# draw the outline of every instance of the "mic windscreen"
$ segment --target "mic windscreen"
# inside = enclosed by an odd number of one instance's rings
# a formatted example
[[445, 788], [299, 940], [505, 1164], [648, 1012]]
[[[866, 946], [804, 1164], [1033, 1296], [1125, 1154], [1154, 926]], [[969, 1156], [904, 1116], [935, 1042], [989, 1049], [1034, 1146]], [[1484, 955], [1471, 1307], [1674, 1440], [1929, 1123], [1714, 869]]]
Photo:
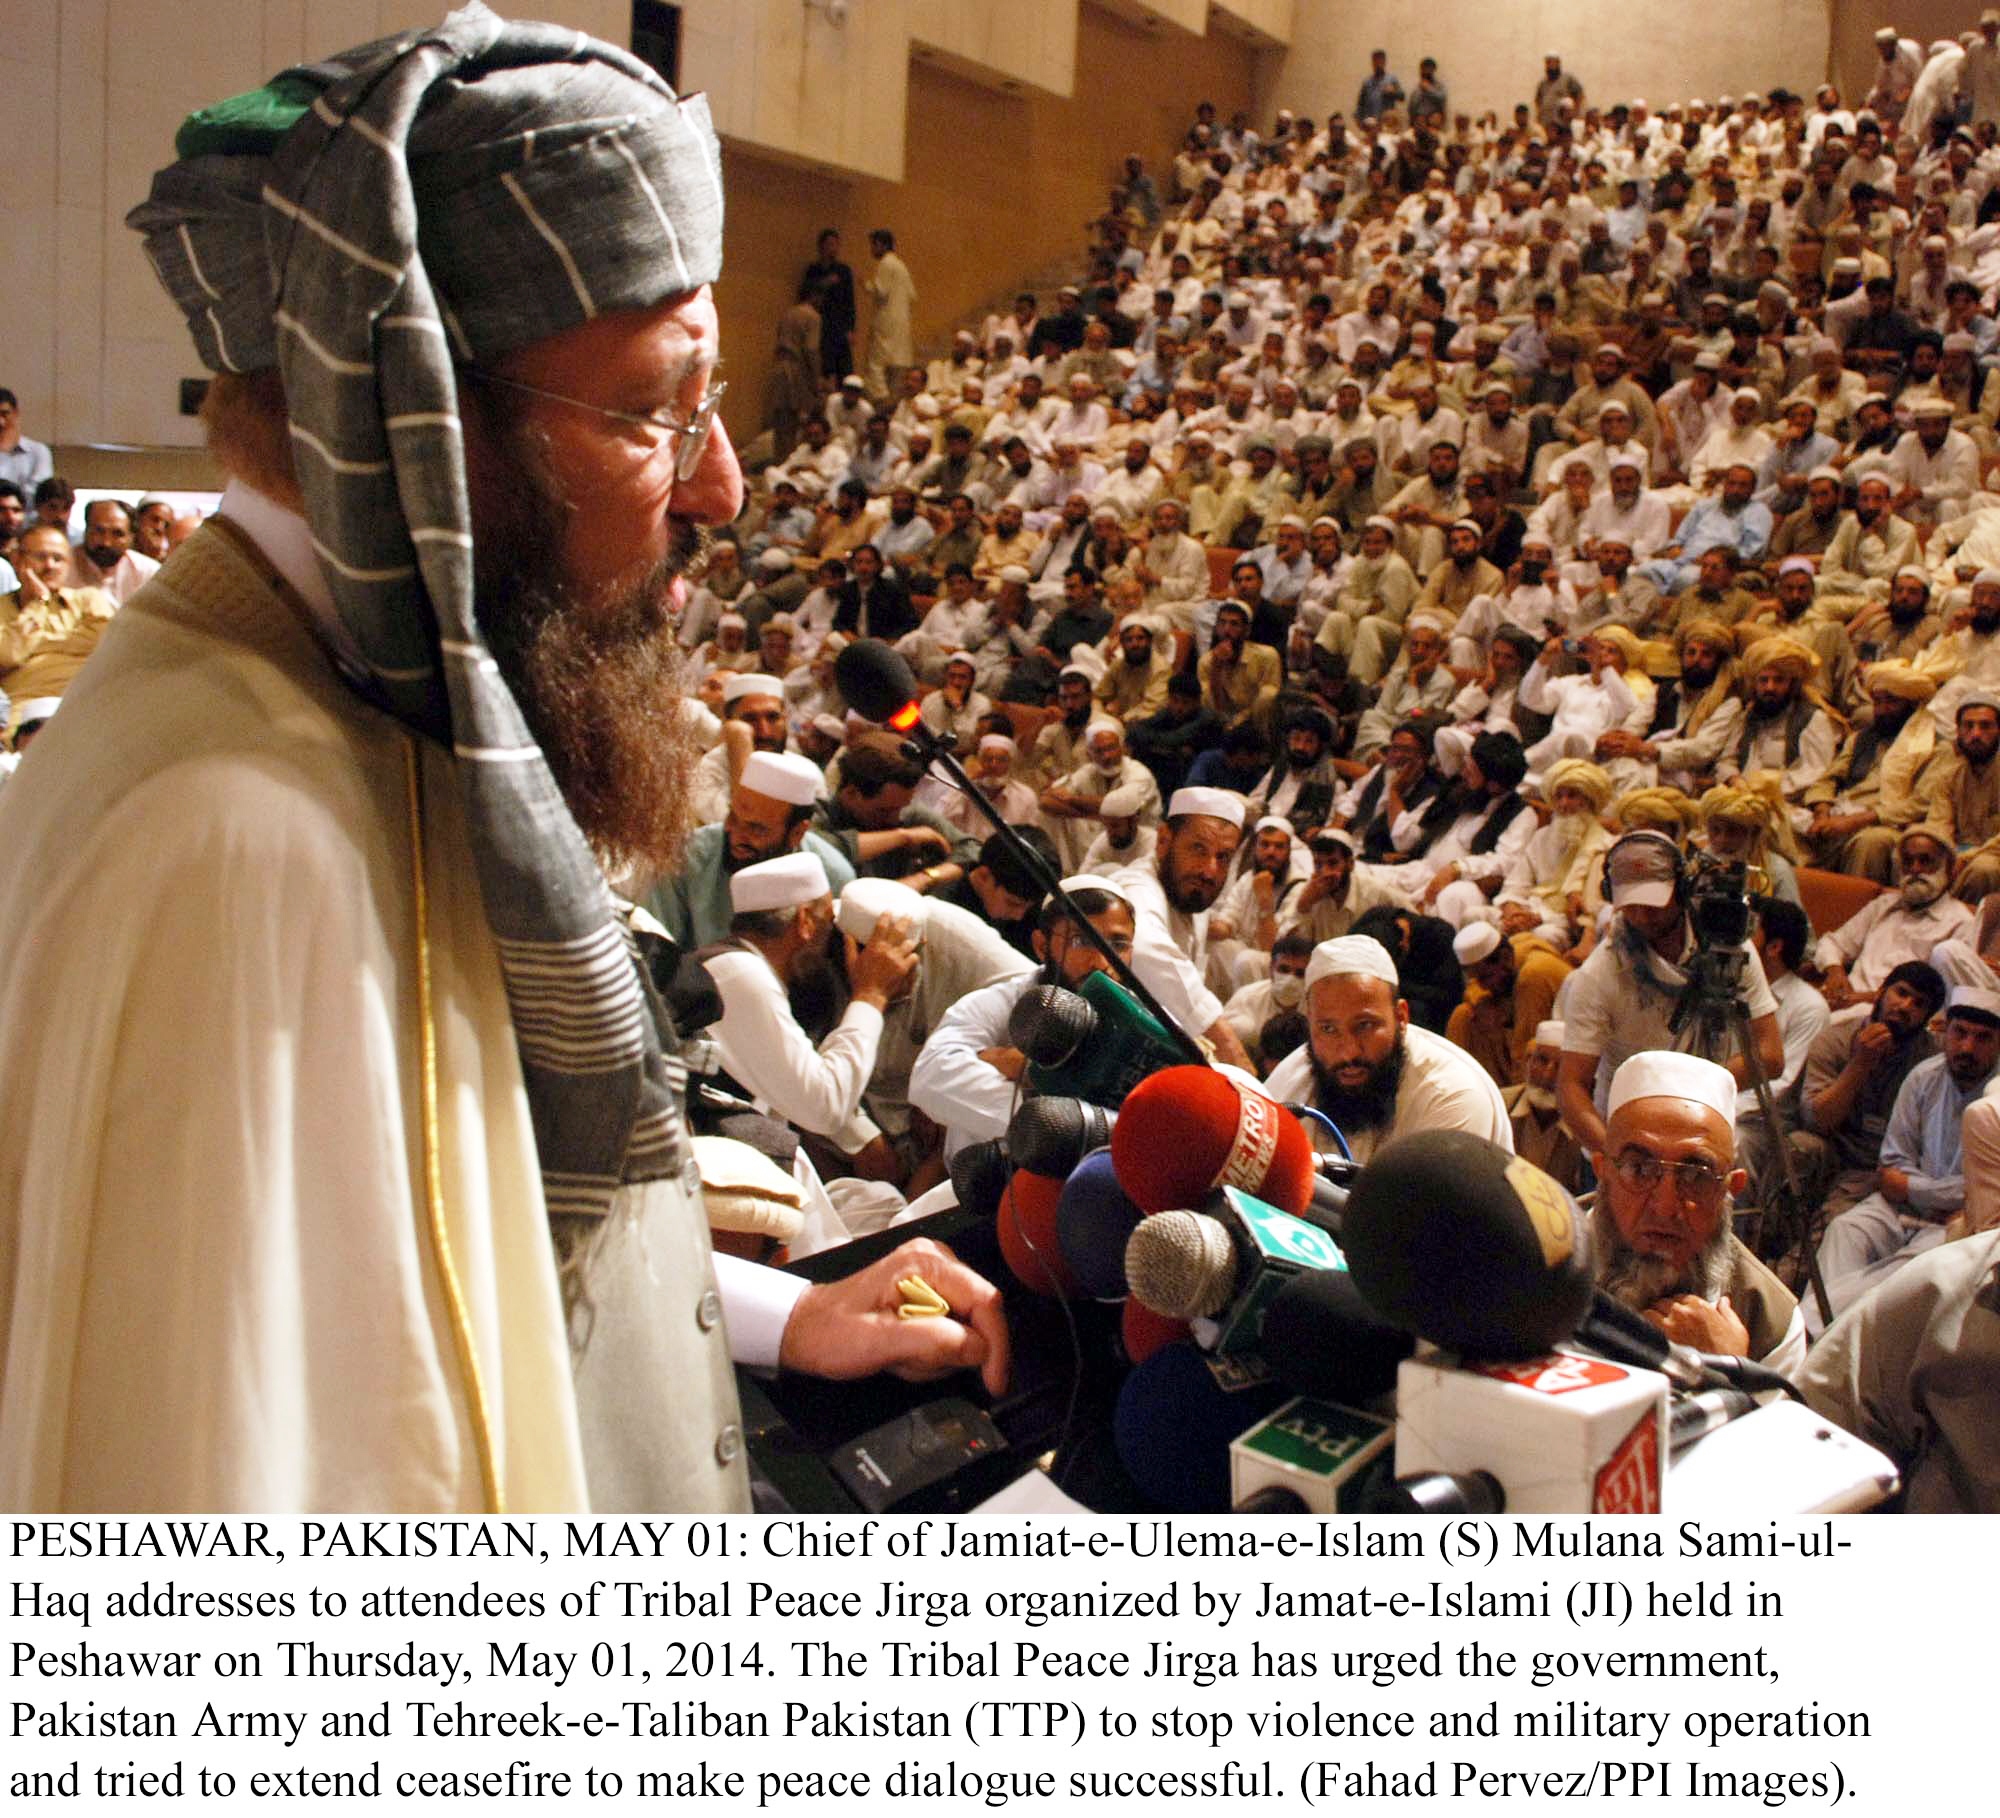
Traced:
[[1036, 1293], [1069, 1299], [1076, 1290], [1062, 1257], [1057, 1224], [1057, 1212], [1062, 1182], [1016, 1169], [1001, 1199], [996, 1224], [998, 1239], [1006, 1263], [1023, 1286]]
[[1466, 1131], [1432, 1131], [1397, 1140], [1375, 1156], [1352, 1185], [1340, 1240], [1356, 1285], [1377, 1314], [1434, 1343], [1473, 1358], [1507, 1360], [1537, 1356], [1572, 1336], [1592, 1301], [1594, 1282], [1586, 1225], [1572, 1197], [1541, 1169]]
[[1314, 1170], [1311, 1144], [1298, 1119], [1262, 1093], [1209, 1066], [1174, 1066], [1150, 1075], [1127, 1094], [1111, 1141], [1120, 1184], [1146, 1213], [1197, 1206], [1218, 1186], [1232, 1185], [1296, 1217], [1310, 1205]]
[[1415, 1350], [1413, 1335], [1375, 1314], [1347, 1272], [1336, 1268], [1305, 1271], [1286, 1281], [1265, 1310], [1258, 1350], [1274, 1372], [1293, 1391], [1316, 1399], [1347, 1404], [1370, 1400], [1395, 1389], [1399, 1364]]
[[1142, 1220], [1132, 1231], [1125, 1251], [1125, 1273], [1131, 1294], [1154, 1311], [1182, 1320], [1213, 1316], [1228, 1304], [1238, 1273], [1234, 1244], [1226, 1227], [1215, 1218], [1187, 1210], [1168, 1210]]
[[1048, 1096], [1027, 1099], [1016, 1113], [1008, 1131], [1008, 1149], [1016, 1166], [1057, 1179], [1067, 1178], [1085, 1155], [1108, 1144], [1116, 1114], [1076, 1098]]
[[1194, 1513], [1225, 1513], [1232, 1507], [1230, 1443], [1291, 1397], [1283, 1384], [1268, 1379], [1232, 1389], [1223, 1388], [1205, 1353], [1186, 1343], [1167, 1346], [1132, 1371], [1121, 1388], [1113, 1415], [1114, 1442], [1119, 1461], [1143, 1496], [1163, 1510]]
[[1062, 1187], [1058, 1208], [1058, 1236], [1064, 1260], [1081, 1293], [1098, 1300], [1120, 1300], [1126, 1296], [1125, 1251], [1128, 1237], [1143, 1215], [1118, 1185], [1109, 1148], [1104, 1146], [1083, 1157]]
[[1159, 1314], [1134, 1297], [1128, 1297], [1121, 1308], [1120, 1341], [1127, 1362], [1132, 1365], [1142, 1364], [1166, 1347], [1189, 1339], [1190, 1331], [1187, 1322]]
[[1095, 1011], [1082, 997], [1060, 986], [1041, 984], [1030, 987], [1016, 1002], [1008, 1018], [1009, 1042], [1038, 1067], [1059, 1068], [1097, 1029], [1099, 1020]]
[[907, 661], [891, 646], [874, 639], [858, 639], [849, 643], [836, 657], [834, 666], [835, 680], [843, 701], [863, 719], [885, 724], [918, 700], [918, 683]]
[[964, 1145], [950, 1160], [947, 1170], [957, 1204], [962, 1209], [981, 1219], [994, 1217], [1012, 1171], [1012, 1165], [1004, 1142], [998, 1138]]

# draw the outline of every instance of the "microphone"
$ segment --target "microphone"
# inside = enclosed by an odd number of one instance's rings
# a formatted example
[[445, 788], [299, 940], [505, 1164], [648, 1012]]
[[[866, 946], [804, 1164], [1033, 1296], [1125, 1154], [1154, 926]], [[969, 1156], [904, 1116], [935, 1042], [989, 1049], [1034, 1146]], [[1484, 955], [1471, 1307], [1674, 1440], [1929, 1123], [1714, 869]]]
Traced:
[[1208, 1198], [1201, 1211], [1169, 1210], [1145, 1219], [1134, 1228], [1126, 1246], [1125, 1272], [1132, 1294], [1156, 1311], [1175, 1318], [1214, 1320], [1218, 1331], [1212, 1349], [1223, 1356], [1258, 1349], [1265, 1309], [1286, 1282], [1303, 1271], [1342, 1268], [1341, 1251], [1323, 1231], [1231, 1187]]
[[1113, 1440], [1118, 1459], [1143, 1496], [1161, 1510], [1195, 1513], [1227, 1513], [1232, 1507], [1231, 1443], [1291, 1397], [1282, 1384], [1258, 1378], [1185, 1342], [1166, 1346], [1130, 1372], [1119, 1392], [1113, 1415]]
[[1294, 1392], [1317, 1400], [1349, 1403], [1371, 1401], [1395, 1389], [1400, 1365], [1416, 1349], [1413, 1335], [1375, 1315], [1344, 1268], [1304, 1271], [1283, 1282], [1265, 1310], [1259, 1349], [1272, 1371]]
[[836, 657], [834, 667], [836, 685], [844, 702], [863, 718], [907, 734], [920, 725], [919, 686], [910, 665], [894, 647], [875, 639], [854, 639]]
[[1079, 1098], [1050, 1096], [1027, 1099], [1016, 1113], [1007, 1132], [1008, 1151], [1016, 1166], [1055, 1179], [1066, 1179], [1086, 1155], [1108, 1144], [1117, 1113]]
[[1732, 1388], [1746, 1392], [1781, 1391], [1793, 1399], [1803, 1399], [1787, 1377], [1747, 1358], [1702, 1352], [1672, 1340], [1642, 1315], [1599, 1289], [1575, 1334], [1576, 1341], [1614, 1360], [1663, 1373], [1681, 1390]]
[[997, 1236], [1004, 1259], [1022, 1286], [1035, 1293], [1067, 1299], [1074, 1295], [1075, 1287], [1062, 1256], [1057, 1228], [1057, 1208], [1063, 1182], [1017, 1168], [1000, 1200], [996, 1223]]
[[1312, 1146], [1298, 1120], [1259, 1090], [1209, 1066], [1176, 1066], [1151, 1074], [1127, 1095], [1110, 1141], [1119, 1183], [1147, 1214], [1201, 1205], [1216, 1187], [1234, 1187], [1297, 1219], [1312, 1203], [1314, 1171]]
[[1118, 1185], [1109, 1148], [1099, 1148], [1082, 1158], [1062, 1187], [1057, 1213], [1058, 1239], [1064, 1262], [1081, 1293], [1098, 1300], [1115, 1301], [1126, 1299], [1125, 1251], [1128, 1238], [1143, 1216]]
[[918, 682], [907, 661], [892, 647], [877, 640], [859, 639], [849, 643], [835, 659], [835, 679], [842, 696], [854, 712], [908, 738], [907, 748], [915, 757], [936, 766], [1003, 843], [1014, 862], [1044, 895], [1057, 894], [1068, 910], [1077, 933], [1100, 955], [1115, 977], [1156, 1020], [1179, 1061], [1205, 1063], [1203, 1052], [1091, 923], [1073, 908], [1049, 864], [974, 786], [952, 751], [953, 739], [937, 737], [921, 720]]
[[995, 1217], [1011, 1173], [1011, 1165], [1005, 1143], [999, 1139], [987, 1139], [965, 1145], [948, 1162], [947, 1171], [957, 1205], [974, 1216], [982, 1219]]
[[1157, 1313], [1129, 1295], [1122, 1304], [1120, 1319], [1120, 1342], [1127, 1364], [1135, 1366], [1143, 1364], [1167, 1346], [1186, 1342], [1192, 1337], [1187, 1323]]
[[1354, 1181], [1345, 1207], [1341, 1245], [1355, 1284], [1376, 1314], [1440, 1346], [1474, 1358], [1516, 1360], [1540, 1356], [1575, 1333], [1596, 1291], [1586, 1224], [1568, 1192], [1534, 1165], [1470, 1133], [1433, 1131], [1402, 1138], [1381, 1151]]
[[1072, 1097], [1115, 1109], [1144, 1078], [1186, 1062], [1187, 1054], [1180, 1037], [1110, 975], [1100, 971], [1089, 974], [1076, 991], [1048, 983], [1029, 987], [1009, 1013], [1008, 1038], [1029, 1060], [1028, 1084], [1039, 1095]]

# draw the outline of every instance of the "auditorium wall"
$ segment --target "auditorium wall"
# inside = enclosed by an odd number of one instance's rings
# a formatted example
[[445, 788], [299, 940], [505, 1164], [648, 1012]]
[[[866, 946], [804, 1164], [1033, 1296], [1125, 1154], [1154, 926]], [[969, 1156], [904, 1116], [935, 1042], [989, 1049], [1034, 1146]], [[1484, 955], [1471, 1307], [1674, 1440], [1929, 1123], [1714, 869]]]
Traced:
[[1674, 99], [1767, 89], [1782, 83], [1809, 93], [1825, 77], [1830, 31], [1830, 0], [1741, 0], [1697, 7], [1602, 6], [1593, 0], [1436, 0], [1419, 10], [1388, 0], [1305, 0], [1295, 11], [1290, 50], [1264, 74], [1259, 103], [1323, 116], [1333, 108], [1350, 112], [1373, 47], [1389, 50], [1391, 68], [1410, 86], [1422, 55], [1436, 56], [1455, 111], [1503, 113], [1532, 94], [1545, 52], [1556, 49], [1592, 98], [1607, 102], [1643, 97], [1656, 107]]
[[922, 56], [910, 64], [904, 181], [848, 180], [725, 146], [724, 167], [729, 216], [725, 273], [717, 292], [732, 386], [727, 419], [740, 436], [757, 428], [774, 322], [793, 297], [822, 227], [838, 228], [860, 292], [865, 331], [869, 228], [891, 226], [918, 288], [916, 327], [920, 346], [948, 338], [951, 327], [1005, 294], [1026, 274], [1046, 274], [1083, 247], [1086, 221], [1102, 211], [1124, 153], [1138, 150], [1160, 174], [1199, 97], [1212, 99], [1224, 115], [1252, 104], [1256, 52], [1244, 38], [1140, 29], [1089, 4], [1080, 8], [1073, 94], [1066, 99], [1029, 88], [1013, 94], [970, 81]]

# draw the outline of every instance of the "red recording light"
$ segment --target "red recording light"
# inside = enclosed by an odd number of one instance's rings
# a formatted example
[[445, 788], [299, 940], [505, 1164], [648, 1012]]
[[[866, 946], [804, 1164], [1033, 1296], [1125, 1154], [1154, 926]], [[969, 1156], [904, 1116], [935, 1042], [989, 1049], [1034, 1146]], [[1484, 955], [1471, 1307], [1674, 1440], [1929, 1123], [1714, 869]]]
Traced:
[[890, 716], [886, 723], [888, 727], [900, 733], [910, 732], [920, 720], [920, 710], [917, 702], [911, 701]]

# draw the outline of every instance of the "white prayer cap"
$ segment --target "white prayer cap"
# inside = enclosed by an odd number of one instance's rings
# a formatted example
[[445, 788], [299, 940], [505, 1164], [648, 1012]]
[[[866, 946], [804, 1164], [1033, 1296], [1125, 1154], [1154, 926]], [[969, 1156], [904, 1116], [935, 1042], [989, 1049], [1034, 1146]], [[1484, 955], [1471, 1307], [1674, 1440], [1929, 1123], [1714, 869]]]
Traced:
[[1507, 380], [1494, 380], [1487, 386], [1483, 395], [1489, 398], [1497, 394], [1511, 398], [1513, 394], [1513, 387]]
[[1497, 951], [1502, 943], [1499, 930], [1491, 924], [1483, 921], [1473, 921], [1458, 932], [1453, 943], [1454, 952], [1461, 966], [1468, 967], [1481, 963]]
[[829, 713], [822, 713], [814, 716], [810, 723], [811, 729], [837, 742], [844, 741], [847, 729], [844, 722], [839, 718]]
[[1338, 845], [1352, 856], [1358, 852], [1358, 845], [1352, 834], [1342, 828], [1326, 826], [1314, 833], [1308, 843], [1311, 850], [1317, 853], [1330, 845]]
[[1844, 483], [1840, 469], [1827, 465], [1814, 468], [1808, 474], [1808, 481], [1828, 480], [1838, 484]]
[[1862, 266], [1859, 257], [1843, 255], [1835, 260], [1831, 268], [1832, 274], [1839, 275], [1845, 273], [1860, 273]]
[[1140, 815], [1145, 797], [1137, 785], [1121, 785], [1105, 794], [1099, 804], [1099, 810], [1102, 815], [1114, 818], [1121, 818]]
[[718, 629], [727, 628], [747, 629], [747, 620], [741, 615], [732, 611], [726, 611], [718, 617]]
[[61, 705], [61, 697], [44, 696], [27, 699], [16, 706], [16, 722], [17, 734], [19, 729], [54, 717]]
[[977, 749], [981, 752], [997, 752], [1010, 758], [1016, 754], [1018, 748], [1015, 740], [1009, 736], [990, 732], [979, 739]]
[[1122, 740], [1124, 736], [1123, 724], [1114, 718], [1100, 715], [1091, 719], [1086, 725], [1084, 734], [1086, 742], [1103, 732], [1115, 733]]
[[1974, 337], [1960, 330], [1943, 336], [1943, 348], [1946, 353], [1969, 353], [1976, 350], [1977, 344]]
[[[745, 760], [738, 787], [796, 806], [811, 806], [825, 790], [825, 779], [820, 769], [807, 758], [789, 753], [755, 751]], [[840, 737], [839, 723], [834, 721], [834, 737]]]
[[1307, 526], [1303, 518], [1295, 514], [1286, 514], [1278, 520], [1277, 528], [1290, 528], [1305, 531]]
[[[1113, 878], [1086, 872], [1059, 880], [1058, 889], [1064, 896], [1072, 896], [1084, 891], [1101, 891], [1126, 904], [1128, 908], [1136, 908], [1127, 889]], [[1044, 898], [1044, 904], [1053, 898], [1052, 897]]]
[[1954, 407], [1949, 400], [1941, 397], [1932, 396], [1919, 399], [1912, 407], [1912, 417], [1952, 416]]
[[1720, 356], [1712, 350], [1704, 350], [1696, 354], [1690, 365], [1696, 370], [1715, 372], [1719, 370], [1721, 363]]
[[1241, 830], [1245, 819], [1245, 805], [1243, 796], [1229, 790], [1207, 787], [1184, 787], [1174, 792], [1168, 804], [1168, 820], [1190, 815], [1206, 816], [1223, 820]]
[[1094, 683], [1095, 678], [1090, 670], [1075, 664], [1070, 664], [1058, 671], [1058, 680], [1073, 677], [1081, 679], [1088, 683]]
[[1611, 454], [1607, 461], [1607, 473], [1622, 468], [1629, 468], [1643, 476], [1647, 472], [1648, 462], [1644, 448], [1634, 449], [1626, 448]]
[[1762, 395], [1755, 386], [1742, 386], [1735, 389], [1731, 396], [1734, 401], [1746, 401], [1762, 406]]
[[1246, 309], [1252, 307], [1252, 298], [1247, 292], [1236, 290], [1228, 294], [1227, 301], [1227, 306], [1232, 309], [1242, 308]]
[[1477, 521], [1469, 517], [1461, 517], [1452, 521], [1447, 527], [1448, 531], [1466, 530], [1478, 537], [1483, 537], [1484, 531]]
[[1897, 42], [1897, 30], [1892, 26], [1883, 26], [1874, 33], [1874, 39], [1879, 44], [1893, 44]]
[[724, 689], [725, 703], [732, 704], [744, 697], [754, 695], [783, 699], [783, 683], [776, 678], [753, 672], [732, 674]]
[[1606, 1115], [1613, 1118], [1625, 1104], [1642, 1099], [1665, 1097], [1690, 1100], [1712, 1110], [1733, 1128], [1738, 1085], [1726, 1067], [1696, 1055], [1655, 1050], [1632, 1055], [1614, 1073], [1609, 1088]]
[[1537, 1025], [1533, 1038], [1533, 1045], [1561, 1049], [1563, 1045], [1565, 1033], [1565, 1024], [1560, 1020], [1546, 1020]]
[[1921, 249], [1925, 250], [1950, 251], [1950, 241], [1946, 236], [1939, 234], [1930, 234], [1923, 237], [1920, 243]]
[[1980, 1020], [2000, 1024], [2000, 991], [1980, 986], [1963, 984], [1952, 987], [1947, 1000], [1946, 1015], [1961, 1014], [1970, 1015]]
[[[1896, 570], [1893, 578], [1898, 579], [1908, 576], [1921, 580], [1928, 588], [1932, 578], [1929, 571], [1919, 564], [1909, 563], [1901, 566]], [[1810, 561], [1806, 567], [1811, 568]]]
[[1794, 555], [1787, 557], [1780, 562], [1777, 573], [1782, 577], [1785, 573], [1802, 572], [1811, 575], [1816, 573], [1814, 563], [1807, 557]]
[[1399, 988], [1399, 982], [1394, 959], [1380, 942], [1369, 936], [1346, 935], [1322, 942], [1312, 950], [1305, 973], [1304, 988], [1308, 993], [1320, 980], [1331, 977], [1360, 976], [1381, 980], [1389, 985], [1393, 993]]
[[1614, 414], [1630, 417], [1632, 413], [1630, 407], [1625, 403], [1615, 398], [1602, 403], [1597, 413], [1597, 421], [1601, 424], [1605, 417]]
[[732, 876], [730, 884], [731, 909], [736, 914], [794, 908], [830, 896], [831, 887], [823, 865], [815, 853], [799, 852], [750, 865]]
[[[778, 547], [768, 548], [757, 556], [753, 565], [760, 573], [773, 574], [782, 573], [794, 567], [794, 557], [791, 551]], [[780, 481], [779, 485], [796, 484], [790, 481]]]
[[1260, 833], [1267, 831], [1280, 831], [1290, 836], [1293, 830], [1290, 822], [1282, 816], [1267, 814], [1259, 819], [1255, 824], [1253, 831]]
[[1380, 528], [1394, 535], [1399, 528], [1394, 518], [1381, 514], [1372, 514], [1365, 519], [1364, 528]]
[[873, 937], [878, 920], [885, 914], [910, 924], [913, 938], [920, 939], [926, 919], [927, 899], [906, 884], [885, 878], [859, 877], [847, 884], [836, 901], [836, 921], [843, 933], [864, 944]]

